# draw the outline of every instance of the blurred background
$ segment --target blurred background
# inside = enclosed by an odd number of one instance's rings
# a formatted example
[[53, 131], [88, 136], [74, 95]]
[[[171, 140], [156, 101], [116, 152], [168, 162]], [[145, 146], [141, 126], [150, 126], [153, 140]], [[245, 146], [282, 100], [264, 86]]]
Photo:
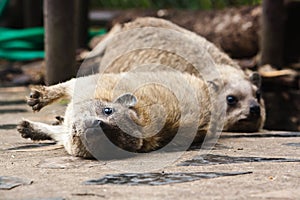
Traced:
[[299, 28], [300, 10], [300, 2], [295, 0], [138, 0], [21, 0], [0, 0], [0, 87], [26, 86], [30, 84], [52, 84], [63, 81], [75, 76], [78, 68], [89, 51], [95, 47], [101, 38], [114, 24], [128, 22], [138, 17], [149, 16], [164, 18], [207, 38], [239, 63], [241, 68], [258, 71], [263, 78], [262, 88], [267, 110], [267, 120], [265, 128], [273, 130], [300, 130], [299, 120], [300, 116], [299, 91], [300, 83], [299, 79], [300, 61], [300, 32]]

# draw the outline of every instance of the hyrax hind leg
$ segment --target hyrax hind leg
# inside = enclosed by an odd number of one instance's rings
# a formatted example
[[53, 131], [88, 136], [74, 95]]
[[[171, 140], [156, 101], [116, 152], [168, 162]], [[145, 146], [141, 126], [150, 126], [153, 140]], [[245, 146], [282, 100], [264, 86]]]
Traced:
[[17, 129], [23, 138], [29, 138], [33, 140], [50, 140], [61, 141], [63, 136], [63, 131], [62, 133], [63, 127], [60, 125], [54, 126], [43, 123], [38, 122], [34, 122], [27, 120], [23, 120], [18, 124]]

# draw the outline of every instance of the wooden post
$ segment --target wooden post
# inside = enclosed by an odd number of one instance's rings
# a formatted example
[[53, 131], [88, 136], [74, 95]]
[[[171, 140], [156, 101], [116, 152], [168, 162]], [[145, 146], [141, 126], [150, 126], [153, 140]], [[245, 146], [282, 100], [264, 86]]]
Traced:
[[76, 54], [76, 38], [75, 15], [75, 0], [44, 0], [44, 13], [45, 35], [46, 68], [46, 81], [48, 85], [55, 84], [69, 79], [75, 76], [76, 74], [75, 58]]
[[88, 20], [89, 4], [89, 0], [76, 0], [76, 26], [78, 35], [77, 36], [77, 47], [81, 48], [85, 48], [87, 47], [88, 37], [89, 19]]
[[263, 0], [262, 5], [263, 9], [262, 18], [262, 24], [261, 47], [261, 65], [266, 64], [270, 64], [275, 67], [279, 69], [283, 66], [284, 58], [284, 41], [285, 19], [284, 0]]

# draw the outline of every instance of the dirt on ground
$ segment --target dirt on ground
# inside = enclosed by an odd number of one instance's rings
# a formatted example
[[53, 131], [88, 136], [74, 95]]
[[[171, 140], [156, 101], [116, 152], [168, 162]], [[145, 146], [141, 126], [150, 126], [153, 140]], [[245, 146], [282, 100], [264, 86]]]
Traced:
[[[67, 154], [64, 149], [50, 142], [39, 143], [21, 138], [16, 129], [16, 124], [23, 118], [50, 123], [54, 121], [55, 116], [63, 114], [66, 105], [60, 104], [51, 105], [38, 113], [33, 113], [25, 103], [24, 98], [30, 91], [25, 87], [0, 88], [0, 199], [7, 200], [18, 199], [22, 200], [33, 199], [139, 199], [264, 199], [298, 199], [300, 195], [300, 132], [279, 132], [265, 131], [258, 133], [223, 133], [212, 150], [208, 151], [201, 151], [197, 149], [187, 151], [172, 162], [165, 165], [159, 165], [166, 161], [168, 157], [177, 154], [173, 152], [160, 156], [156, 160], [150, 159], [143, 163], [136, 162], [131, 158], [120, 163], [111, 161], [86, 160], [73, 157]], [[130, 170], [132, 174], [123, 174], [133, 167], [140, 169], [147, 169], [139, 172]], [[131, 165], [126, 167], [126, 163]]]

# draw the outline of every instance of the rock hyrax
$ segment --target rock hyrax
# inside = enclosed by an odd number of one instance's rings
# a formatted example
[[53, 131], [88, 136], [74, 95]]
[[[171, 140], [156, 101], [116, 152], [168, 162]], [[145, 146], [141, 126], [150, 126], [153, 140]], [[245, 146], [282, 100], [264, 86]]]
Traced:
[[[87, 150], [94, 147], [84, 145], [89, 144], [101, 146], [101, 141], [94, 143], [85, 137], [86, 131], [92, 128], [100, 128], [111, 142], [124, 150], [132, 152], [148, 152], [162, 148], [170, 144], [172, 149], [182, 146], [188, 147], [193, 142], [201, 142], [206, 134], [212, 137], [215, 132], [221, 127], [223, 105], [218, 103], [216, 92], [222, 89], [217, 83], [211, 82], [207, 83], [196, 76], [176, 71], [163, 71], [161, 72], [127, 72], [116, 74], [105, 73], [92, 75], [75, 79], [59, 84], [47, 87], [41, 86], [33, 88], [30, 96], [27, 101], [34, 111], [38, 111], [45, 106], [61, 98], [70, 98], [71, 100], [67, 107], [62, 125], [51, 126], [43, 123], [24, 120], [18, 125], [18, 130], [24, 138], [29, 138], [36, 140], [52, 139], [62, 143], [69, 154], [82, 157], [92, 157], [92, 153]], [[101, 131], [92, 134], [103, 135]], [[174, 136], [179, 137], [174, 141]]]
[[[224, 98], [221, 103], [226, 102], [228, 107], [223, 131], [251, 132], [255, 132], [262, 128], [265, 120], [265, 110], [264, 103], [260, 93], [260, 78], [257, 73], [247, 74], [227, 55], [219, 50], [216, 46], [202, 37], [196, 34], [178, 26], [166, 20], [156, 18], [147, 17], [143, 18], [139, 18], [132, 22], [126, 23], [122, 25], [118, 24], [114, 26], [110, 32], [106, 35], [92, 53], [92, 55], [102, 55], [99, 72], [118, 73], [128, 71], [149, 71], [175, 69], [179, 71], [202, 76], [208, 81], [217, 79], [221, 79], [224, 84], [223, 94]], [[165, 68], [156, 68], [156, 63], [165, 66]]]

